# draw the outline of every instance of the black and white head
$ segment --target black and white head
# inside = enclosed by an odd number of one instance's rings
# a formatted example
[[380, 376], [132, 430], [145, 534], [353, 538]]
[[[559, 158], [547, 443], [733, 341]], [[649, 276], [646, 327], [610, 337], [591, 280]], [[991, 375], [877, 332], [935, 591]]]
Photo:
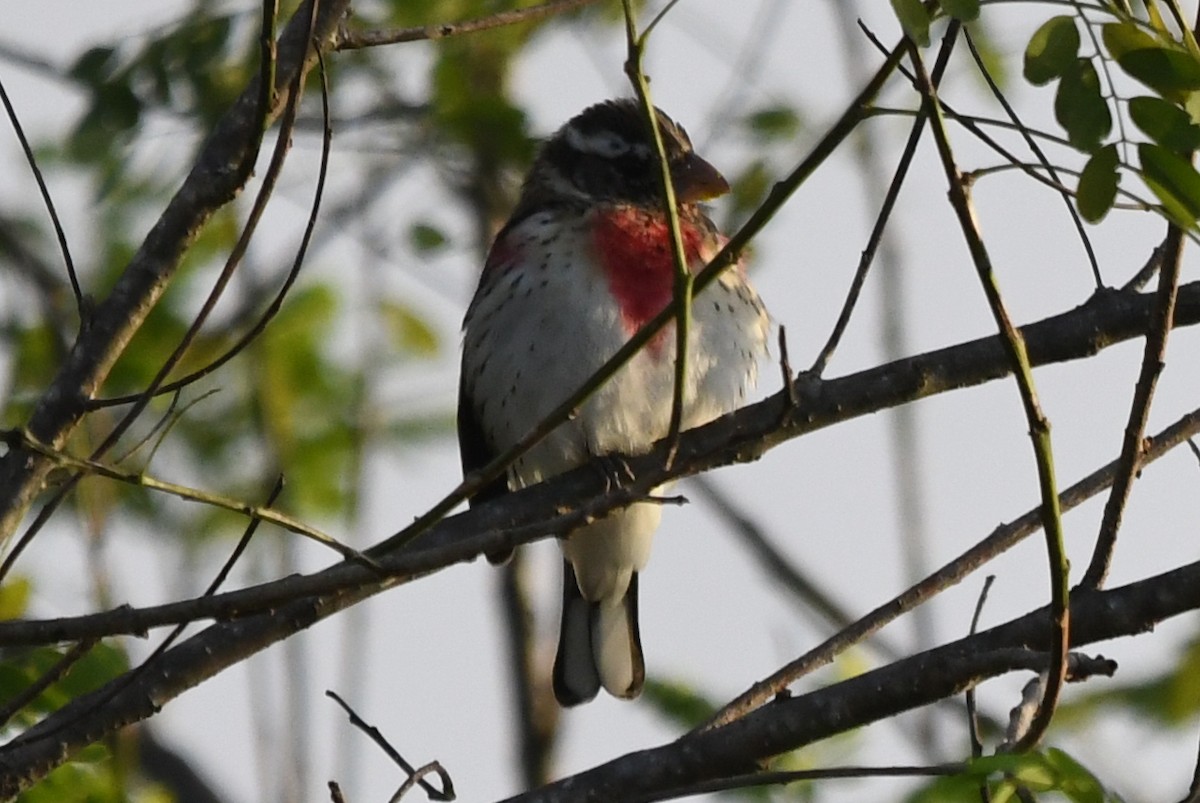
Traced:
[[[578, 203], [625, 203], [661, 209], [663, 195], [653, 138], [642, 108], [634, 98], [608, 101], [591, 106], [562, 126], [543, 146], [525, 183], [520, 206], [529, 207], [555, 202]], [[729, 192], [728, 183], [713, 166], [694, 153], [687, 131], [660, 110], [655, 109], [678, 202], [689, 205]]]

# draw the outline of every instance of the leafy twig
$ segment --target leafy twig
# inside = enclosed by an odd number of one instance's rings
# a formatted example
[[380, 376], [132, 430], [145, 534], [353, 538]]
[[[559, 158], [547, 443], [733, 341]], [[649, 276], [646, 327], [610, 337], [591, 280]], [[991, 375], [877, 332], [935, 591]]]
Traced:
[[1045, 534], [1051, 581], [1051, 615], [1055, 634], [1051, 665], [1042, 702], [1032, 724], [1015, 749], [1019, 751], [1027, 750], [1038, 742], [1048, 726], [1065, 678], [1069, 638], [1069, 580], [1059, 499], [1054, 472], [1053, 453], [1049, 425], [1036, 395], [1031, 365], [1024, 340], [1007, 313], [989, 255], [980, 233], [968, 191], [955, 162], [935, 88], [927, 75], [918, 48], [910, 42], [910, 52], [920, 91], [930, 112], [934, 137], [950, 189], [949, 195], [993, 316], [1002, 335], [1002, 341], [1012, 363], [1032, 439], [1042, 499], [1042, 523]]
[[[176, 380], [163, 383], [155, 392], [155, 396], [179, 390], [216, 371], [240, 353], [256, 339], [281, 309], [284, 301], [294, 284], [305, 261], [312, 239], [325, 188], [333, 135], [330, 116], [328, 74], [321, 51], [318, 47], [315, 51], [320, 68], [322, 111], [322, 142], [317, 178], [305, 228], [291, 267], [271, 302], [251, 327], [245, 332], [223, 353], [202, 367]], [[134, 402], [143, 397], [144, 393], [109, 398], [90, 400], [88, 409], [95, 409]]]
[[91, 474], [130, 485], [164, 493], [189, 501], [197, 502], [244, 515], [254, 520], [265, 521], [315, 541], [334, 550], [344, 558], [356, 561], [380, 571], [380, 567], [374, 560], [325, 533], [286, 514], [271, 508], [252, 504], [241, 500], [159, 479], [140, 472], [123, 471], [100, 461], [75, 457], [34, 440], [28, 434], [11, 430], [0, 434], [10, 447], [28, 449], [54, 461], [58, 465], [76, 472], [79, 477]]
[[[985, 81], [989, 89], [1027, 145], [1053, 181], [1061, 184], [1058, 172], [1038, 144], [1031, 131], [1020, 118], [989, 70], [977, 48], [969, 28], [965, 28], [963, 33], [970, 53], [978, 71]], [[1059, 193], [1073, 222], [1089, 262], [1097, 289], [1103, 288], [1104, 284], [1094, 248], [1072, 199], [1072, 193], [1064, 187]]]
[[[901, 189], [906, 178], [928, 118], [927, 112], [923, 109], [917, 112], [904, 147], [878, 213], [841, 310], [828, 339], [809, 369], [810, 374], [818, 376], [823, 374], [847, 327], [885, 231]], [[935, 86], [939, 84], [952, 52], [953, 38], [947, 37], [944, 41], [934, 68], [932, 80]]]
[[[193, 168], [107, 296], [94, 307], [88, 338], [79, 340], [39, 398], [25, 427], [40, 442], [61, 448], [86, 411], [86, 400], [94, 395], [132, 335], [137, 331], [174, 275], [184, 252], [216, 210], [231, 201], [250, 176], [235, 168], [245, 163], [245, 154], [254, 148], [261, 129], [257, 127], [260, 91], [257, 79], [243, 92], [206, 140]], [[52, 463], [36, 455], [16, 450], [0, 457], [0, 540], [7, 540], [22, 522], [35, 497], [42, 489]], [[279, 37], [279, 64], [276, 87], [291, 85], [297, 72], [303, 73], [317, 60], [311, 51], [310, 3], [304, 4]], [[326, 41], [348, 5], [348, 0], [326, 0], [316, 13], [319, 38]], [[30, 527], [50, 516], [62, 497], [52, 497]], [[279, 93], [273, 93], [268, 119], [276, 115], [284, 104]], [[16, 559], [10, 552], [5, 565]]]

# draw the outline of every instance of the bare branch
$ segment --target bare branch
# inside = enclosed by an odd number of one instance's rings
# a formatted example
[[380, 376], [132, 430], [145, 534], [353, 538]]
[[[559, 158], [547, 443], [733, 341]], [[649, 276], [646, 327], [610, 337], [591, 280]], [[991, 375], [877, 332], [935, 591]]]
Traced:
[[[692, 734], [660, 746], [631, 753], [538, 790], [511, 797], [505, 803], [556, 803], [567, 800], [607, 800], [642, 801], [666, 799], [685, 784], [741, 775], [764, 759], [959, 693], [987, 679], [1018, 669], [1038, 671], [1045, 669], [1053, 642], [1047, 609], [1039, 609], [1010, 622], [808, 694], [780, 699], [726, 726]], [[1142, 633], [1147, 625], [1200, 607], [1200, 566], [1199, 562], [1110, 591], [1082, 595], [1072, 600], [1073, 644], [1078, 645]]]
[[551, 0], [540, 5], [502, 12], [459, 23], [444, 23], [426, 26], [381, 30], [359, 31], [342, 29], [334, 43], [335, 50], [351, 50], [407, 42], [433, 40], [482, 31], [514, 24], [534, 21], [590, 5], [597, 0]]
[[1145, 428], [1158, 379], [1164, 367], [1166, 345], [1176, 302], [1184, 242], [1182, 229], [1169, 223], [1162, 262], [1159, 267], [1159, 280], [1152, 317], [1148, 324], [1142, 362], [1122, 442], [1121, 469], [1108, 498], [1091, 560], [1080, 584], [1083, 589], [1097, 588], [1102, 584], [1110, 567], [1123, 514], [1134, 480], [1140, 468]]
[[[170, 282], [183, 255], [213, 213], [233, 199], [250, 177], [249, 155], [255, 153], [262, 134], [260, 119], [260, 83], [257, 79], [249, 85], [205, 142], [194, 166], [110, 293], [94, 310], [86, 336], [79, 339], [38, 402], [25, 428], [37, 440], [60, 449], [86, 410], [88, 400], [95, 395], [115, 361]], [[18, 448], [0, 458], [0, 540], [10, 539], [44, 482], [54, 462]], [[266, 120], [275, 119], [290, 95], [288, 89], [298, 72], [305, 72], [317, 61], [308, 40], [308, 2], [296, 12], [280, 38], [278, 68]], [[350, 0], [328, 0], [320, 5], [315, 24], [315, 38], [327, 47]]]

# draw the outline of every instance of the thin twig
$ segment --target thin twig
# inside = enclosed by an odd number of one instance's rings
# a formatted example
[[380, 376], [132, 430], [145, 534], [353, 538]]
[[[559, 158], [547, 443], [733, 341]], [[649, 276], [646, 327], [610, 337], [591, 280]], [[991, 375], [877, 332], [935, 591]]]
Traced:
[[[408, 776], [408, 781], [419, 784], [431, 800], [450, 801], [455, 799], [455, 794], [449, 774], [436, 762], [432, 762], [419, 770], [407, 761], [390, 743], [377, 728], [364, 721], [344, 699], [332, 690], [326, 690], [325, 695], [336, 702], [347, 714], [352, 725], [364, 733], [392, 759]], [[442, 789], [438, 790], [423, 778], [431, 772], [436, 772], [442, 782]], [[409, 787], [401, 787], [403, 793]]]
[[98, 639], [88, 638], [76, 643], [68, 650], [48, 669], [39, 676], [35, 681], [5, 702], [0, 711], [0, 726], [5, 726], [14, 715], [31, 703], [47, 689], [61, 678], [98, 643]]
[[651, 98], [649, 83], [643, 71], [643, 61], [647, 39], [652, 29], [675, 4], [669, 2], [642, 34], [638, 34], [632, 0], [622, 0], [626, 34], [627, 55], [624, 69], [642, 108], [645, 122], [652, 136], [663, 199], [663, 212], [666, 220], [674, 269], [673, 304], [676, 313], [674, 383], [667, 438], [672, 445], [666, 456], [668, 466], [673, 460], [683, 420], [688, 369], [688, 349], [692, 320], [693, 277], [683, 243], [674, 184], [656, 109]]
[[[1012, 169], [1019, 170], [1030, 178], [1058, 193], [1066, 193], [1074, 198], [1075, 188], [1069, 187], [1054, 179], [1040, 173], [1046, 166], [1040, 162], [1027, 162], [1019, 158], [983, 130], [981, 126], [988, 125], [1005, 129], [1020, 130], [1011, 122], [961, 113], [939, 96], [943, 114], [957, 123], [986, 145], [1004, 160], [1006, 164], [984, 168], [978, 168], [963, 175], [973, 180]], [[1132, 209], [1138, 211], [1155, 211], [1158, 206], [1123, 187], [1117, 187], [1118, 196], [1129, 199], [1129, 204], [1117, 204], [1113, 208]], [[919, 111], [881, 107], [874, 107], [871, 111], [871, 116], [915, 116]], [[1027, 130], [1030, 134], [1056, 144], [1069, 146], [1069, 142], [1063, 138], [1047, 132]], [[888, 50], [868, 28], [859, 23], [865, 34], [881, 53], [888, 54]], [[1060, 165], [1054, 169], [1061, 175], [1079, 176], [1081, 171]], [[917, 78], [902, 66], [898, 69], [915, 87]], [[1038, 2], [1049, 2], [1052, 0], [1038, 0]]]
[[82, 330], [88, 326], [88, 313], [85, 297], [82, 291], [65, 233], [55, 205], [33, 151], [2, 81], [0, 81], [0, 101], [3, 105], [10, 122], [22, 148], [27, 163], [34, 177], [55, 233], [74, 296]]
[[1111, 565], [1118, 533], [1132, 485], [1140, 467], [1144, 434], [1155, 389], [1164, 366], [1166, 347], [1177, 298], [1183, 246], [1182, 230], [1170, 223], [1163, 260], [1158, 273], [1158, 286], [1151, 318], [1148, 324], [1141, 367], [1122, 442], [1121, 467], [1108, 498], [1090, 562], [1080, 584], [1082, 589], [1095, 589], [1102, 585]]
[[[928, 113], [923, 109], [918, 111], [912, 123], [908, 137], [884, 197], [866, 245], [861, 253], [860, 259], [838, 317], [827, 340], [809, 369], [809, 373], [818, 376], [822, 375], [840, 342], [848, 325], [885, 232], [927, 122]], [[932, 79], [935, 86], [939, 85], [953, 49], [955, 37], [949, 35], [944, 38], [933, 70]]]
[[442, 23], [433, 25], [383, 30], [357, 31], [343, 28], [334, 44], [334, 50], [350, 50], [406, 42], [434, 40], [472, 33], [524, 22], [529, 22], [577, 9], [596, 2], [596, 0], [551, 0], [540, 5], [515, 10], [505, 11], [458, 23]]
[[787, 405], [785, 413], [799, 409], [799, 398], [795, 385], [795, 374], [791, 364], [785, 325], [781, 324], [778, 329], [779, 366], [783, 388]]
[[[1121, 290], [1132, 290], [1141, 291], [1143, 288], [1161, 267], [1166, 252], [1167, 238], [1154, 247], [1143, 266], [1121, 286]], [[1170, 233], [1168, 229], [1168, 238]]]
[[1031, 726], [1015, 749], [1022, 752], [1036, 744], [1048, 726], [1064, 682], [1069, 644], [1069, 578], [1058, 492], [1056, 485], [1050, 429], [1037, 397], [1028, 353], [1022, 336], [1010, 319], [999, 290], [998, 281], [976, 220], [970, 196], [955, 161], [936, 91], [929, 79], [917, 47], [911, 43], [909, 49], [919, 88], [930, 113], [933, 134], [950, 189], [949, 196], [988, 302], [1013, 368], [1030, 432], [1042, 498], [1042, 514], [1051, 582], [1051, 613], [1055, 644], [1044, 697]]
[[428, 795], [433, 800], [456, 800], [449, 774], [436, 759], [419, 768], [400, 786], [395, 794], [389, 799], [389, 803], [397, 803], [401, 799], [418, 784], [423, 784], [426, 776], [436, 773], [442, 781], [445, 791], [438, 796]]
[[[281, 120], [281, 130], [271, 162], [240, 238], [204, 304], [179, 343], [131, 409], [126, 412], [93, 452], [92, 458], [97, 459], [114, 446], [124, 432], [130, 427], [153, 398], [157, 389], [184, 354], [218, 300], [245, 250], [260, 218], [282, 166], [283, 159], [290, 146], [290, 129], [294, 121], [305, 70], [300, 66], [296, 71], [289, 96]], [[1, 582], [20, 555], [81, 479], [82, 474], [74, 474], [66, 479], [42, 508], [0, 566]], [[256, 108], [255, 136], [239, 164], [238, 173], [249, 175], [257, 156], [274, 86], [265, 79], [275, 75], [274, 48], [272, 44], [269, 61], [261, 66], [260, 87]], [[318, 0], [311, 0], [307, 22], [306, 44], [312, 41], [319, 6]], [[273, 30], [273, 18], [262, 23]]]
[[[977, 758], [983, 755], [983, 746], [979, 731], [979, 721], [976, 702], [976, 687], [972, 686], [965, 693], [968, 733], [972, 757]], [[970, 625], [969, 634], [974, 635], [977, 631], [980, 618], [990, 589], [995, 579], [995, 575], [988, 575], [985, 579], [977, 601]], [[981, 803], [990, 803], [990, 792], [986, 782], [980, 782], [979, 793]]]
[[[215, 125], [186, 177], [163, 210], [107, 296], [97, 302], [91, 317], [92, 327], [87, 338], [77, 340], [34, 405], [25, 426], [38, 440], [61, 448], [80, 423], [86, 411], [86, 400], [98, 392], [124, 347], [142, 324], [178, 271], [183, 254], [216, 211], [231, 202], [249, 179], [248, 171], [237, 169], [248, 162], [244, 155], [257, 146], [262, 91], [258, 74]], [[36, 498], [44, 489], [52, 464], [42, 457], [18, 451], [0, 456], [0, 538], [7, 541], [21, 526]], [[274, 118], [289, 101], [296, 72], [305, 73], [317, 62], [311, 48], [310, 2], [304, 2], [279, 36], [279, 68], [267, 118]], [[348, 4], [347, 0], [324, 0], [317, 15], [320, 37], [325, 47]], [[43, 521], [62, 500], [61, 494], [54, 494], [37, 517]], [[36, 530], [27, 529], [26, 543]]]
[[[306, 225], [290, 269], [271, 302], [251, 327], [246, 331], [223, 353], [205, 365], [181, 378], [162, 384], [155, 392], [155, 396], [179, 390], [214, 372], [234, 358], [259, 337], [281, 309], [305, 262], [314, 232], [325, 189], [333, 135], [329, 102], [329, 80], [322, 52], [317, 48], [322, 106], [322, 142], [317, 179]], [[143, 396], [145, 392], [123, 396], [90, 400], [88, 407], [94, 409], [135, 402]]]
[[[1040, 529], [1043, 523], [1040, 506], [1029, 511], [1014, 521], [998, 528], [990, 535], [916, 584], [878, 607], [843, 630], [758, 683], [727, 705], [702, 727], [707, 729], [728, 723], [770, 700], [800, 678], [831, 662], [840, 654], [943, 590], [956, 584], [989, 561]], [[1118, 463], [1114, 460], [1063, 491], [1060, 498], [1061, 510], [1068, 511], [1105, 489], [1112, 483]], [[1159, 457], [1200, 429], [1200, 409], [1196, 409], [1158, 434], [1148, 447], [1147, 458]]]
[[[1058, 172], [1038, 144], [1031, 131], [1020, 118], [991, 73], [976, 46], [969, 28], [964, 28], [964, 37], [970, 53], [978, 71], [985, 81], [993, 95], [1024, 140], [1031, 151], [1054, 181], [1061, 183]], [[1072, 201], [1072, 194], [1064, 188], [1059, 194], [1063, 201], [1075, 227], [1090, 265], [1097, 290], [1102, 289], [1104, 284], [1093, 245], [1075, 205]]]
[[[246, 252], [273, 192], [290, 148], [292, 131], [303, 88], [304, 70], [297, 70], [289, 92], [288, 100], [280, 120], [279, 131], [269, 164], [239, 237], [207, 297], [186, 331], [139, 398], [105, 437], [92, 455], [95, 460], [112, 447], [140, 415], [189, 348], [218, 302]], [[311, 48], [319, 5], [319, 0], [311, 0], [306, 40]], [[269, 63], [263, 67], [264, 72], [273, 74], [275, 64]], [[266, 124], [264, 115], [259, 124]], [[254, 141], [261, 142], [261, 135]], [[265, 104], [261, 110], [265, 113]]]
[[[43, 738], [52, 736], [55, 732], [71, 726], [74, 722], [106, 704], [118, 694], [131, 685], [152, 668], [180, 637], [190, 622], [180, 621], [140, 665], [126, 672], [105, 686], [100, 694], [89, 701], [89, 705], [75, 714], [74, 718], [59, 722], [54, 728], [43, 734]], [[236, 563], [244, 553], [261, 520], [255, 517], [247, 525], [231, 553], [203, 593], [202, 598], [210, 598], [215, 595]], [[267, 497], [267, 505], [272, 504], [283, 489], [283, 480], [281, 476], [276, 481]], [[14, 738], [10, 744], [19, 744], [25, 737], [25, 733]]]
[[142, 472], [127, 472], [93, 459], [78, 458], [35, 441], [27, 433], [11, 430], [0, 434], [0, 438], [12, 448], [24, 448], [54, 460], [57, 464], [74, 472], [80, 477], [91, 474], [130, 485], [164, 493], [189, 501], [197, 502], [274, 524], [286, 530], [303, 536], [334, 550], [345, 559], [354, 560], [382, 572], [381, 568], [375, 560], [314, 527], [267, 506], [254, 505], [245, 501], [155, 478]]

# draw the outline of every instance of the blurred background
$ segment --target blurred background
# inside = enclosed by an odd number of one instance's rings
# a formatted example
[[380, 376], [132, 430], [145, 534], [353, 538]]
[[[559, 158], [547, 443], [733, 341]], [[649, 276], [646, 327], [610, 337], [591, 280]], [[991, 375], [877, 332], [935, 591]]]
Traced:
[[[415, 764], [441, 760], [463, 800], [497, 799], [525, 788], [528, 771], [560, 776], [679, 736], [703, 707], [725, 701], [839, 629], [771, 578], [713, 499], [730, 501], [803, 573], [857, 619], [1039, 501], [1033, 456], [1015, 384], [1008, 379], [849, 422], [788, 443], [752, 463], [679, 485], [692, 504], [668, 510], [641, 586], [641, 623], [651, 689], [635, 704], [602, 697], [551, 722], [552, 748], [538, 770], [520, 764], [501, 572], [479, 560], [384, 594], [260, 654], [172, 702], [148, 724], [155, 738], [194, 769], [222, 801], [324, 801], [331, 778], [357, 803], [386, 800], [404, 778], [322, 693], [336, 690]], [[604, 3], [539, 24], [340, 53], [328, 58], [333, 140], [325, 198], [299, 281], [266, 333], [235, 362], [183, 393], [148, 473], [234, 497], [261, 500], [281, 471], [288, 483], [278, 505], [362, 549], [401, 529], [461, 479], [453, 427], [460, 326], [490, 235], [506, 215], [537, 142], [590, 103], [629, 93], [619, 6]], [[184, 176], [203, 137], [255, 70], [260, 6], [249, 2], [45, 1], [2, 8], [0, 74], [60, 211], [84, 291], [102, 298]], [[891, 46], [900, 32], [887, 3], [684, 0], [667, 13], [652, 35], [646, 65], [656, 103], [688, 128], [697, 150], [729, 176], [736, 192], [714, 204], [714, 217], [731, 232], [820, 137], [882, 60], [857, 22]], [[209, 584], [245, 523], [231, 514], [91, 479], [24, 553], [0, 594], [0, 613], [41, 618], [192, 597]], [[801, 188], [752, 246], [749, 273], [787, 339], [793, 368], [808, 368], [831, 332], [912, 120], [900, 114], [874, 117]], [[1121, 665], [1117, 677], [1069, 689], [1048, 743], [1065, 748], [1129, 801], [1179, 799], [1188, 787], [1196, 756], [1195, 614], [1185, 615], [1146, 636], [1096, 647]], [[951, 211], [939, 161], [924, 141], [847, 334], [825, 373], [834, 377], [996, 331]], [[74, 335], [73, 300], [36, 185], [9, 125], [0, 152], [0, 424], [20, 425]], [[974, 185], [979, 216], [1013, 319], [1025, 324], [1085, 302], [1096, 283], [1061, 197], [1014, 170], [996, 170]], [[310, 80], [285, 172], [243, 266], [180, 371], [205, 364], [258, 318], [290, 268], [310, 210], [321, 148], [320, 96]], [[1049, 601], [1043, 544], [1036, 536], [800, 685], [811, 689], [965, 634], [986, 573], [996, 575], [981, 625], [997, 624]], [[1085, 361], [1039, 369], [1036, 386], [1052, 428], [1062, 488], [1117, 456], [1143, 349], [1133, 340]], [[1119, 585], [1196, 559], [1197, 459], [1182, 448], [1148, 468], [1133, 489], [1109, 585]], [[143, 388], [193, 318], [235, 240], [257, 185], [215, 217], [102, 392], [107, 398]], [[952, 707], [906, 715], [787, 756], [788, 767], [936, 762], [970, 755], [964, 717]], [[1035, 28], [1059, 9], [1040, 3], [988, 2], [974, 32], [1009, 99], [1029, 126], [1056, 134], [1052, 93], [1021, 78], [1021, 54]], [[1089, 230], [1105, 284], [1121, 286], [1145, 263], [1165, 227], [1152, 213], [1117, 211]], [[548, 674], [558, 633], [559, 555], [548, 541], [525, 550], [518, 580], [533, 613], [533, 662]], [[262, 528], [228, 587], [327, 566], [331, 553], [280, 530]], [[1199, 332], [1175, 331], [1148, 430], [1154, 433], [1197, 405]], [[421, 25], [471, 19], [500, 9], [482, 0], [356, 3], [351, 28]], [[922, 780], [834, 780], [741, 796], [783, 800], [903, 800]], [[941, 94], [961, 112], [1003, 116], [961, 46], [952, 59]], [[1104, 501], [1095, 499], [1065, 517], [1074, 580], [1087, 564]], [[116, 639], [75, 673], [83, 684], [147, 655], [157, 639]], [[72, 765], [28, 799], [78, 800], [103, 770]], [[1012, 675], [979, 688], [980, 710], [1003, 721], [1028, 677]], [[955, 148], [964, 169], [997, 167], [999, 157], [956, 128]], [[109, 428], [119, 407], [91, 415], [70, 446], [82, 454]], [[880, 105], [914, 110], [912, 90], [895, 80]], [[763, 366], [760, 397], [780, 389], [779, 370]], [[1084, 157], [1059, 146], [1053, 161], [1078, 169]], [[162, 788], [133, 784], [133, 799], [158, 800]], [[163, 399], [130, 444], [169, 411]], [[1195, 254], [1186, 252], [1183, 281], [1197, 279]], [[643, 24], [664, 6], [658, 1], [642, 8]], [[997, 132], [1021, 154], [1019, 136]]]

